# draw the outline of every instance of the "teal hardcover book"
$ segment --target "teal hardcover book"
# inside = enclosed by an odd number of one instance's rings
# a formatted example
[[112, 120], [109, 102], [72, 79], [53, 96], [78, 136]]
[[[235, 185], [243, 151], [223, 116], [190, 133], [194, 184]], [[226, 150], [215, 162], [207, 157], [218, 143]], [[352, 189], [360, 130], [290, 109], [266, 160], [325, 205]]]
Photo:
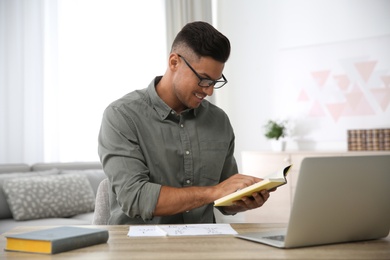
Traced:
[[7, 242], [5, 250], [10, 251], [28, 252], [33, 253], [54, 254], [85, 247], [107, 242], [109, 237], [109, 231], [102, 229], [65, 226], [63, 227], [59, 227], [10, 235], [6, 235]]

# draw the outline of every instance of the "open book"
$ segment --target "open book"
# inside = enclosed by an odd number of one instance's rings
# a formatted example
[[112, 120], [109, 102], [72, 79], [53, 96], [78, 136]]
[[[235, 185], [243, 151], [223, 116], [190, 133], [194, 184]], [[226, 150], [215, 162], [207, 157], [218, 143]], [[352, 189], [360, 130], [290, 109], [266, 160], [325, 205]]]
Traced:
[[263, 180], [259, 182], [249, 186], [245, 188], [232, 193], [214, 201], [214, 206], [228, 206], [233, 205], [233, 202], [239, 200], [243, 197], [250, 196], [254, 193], [263, 190], [270, 190], [277, 187], [281, 186], [287, 183], [286, 177], [292, 165], [290, 165], [285, 167], [285, 168], [274, 173], [270, 174], [263, 178]]

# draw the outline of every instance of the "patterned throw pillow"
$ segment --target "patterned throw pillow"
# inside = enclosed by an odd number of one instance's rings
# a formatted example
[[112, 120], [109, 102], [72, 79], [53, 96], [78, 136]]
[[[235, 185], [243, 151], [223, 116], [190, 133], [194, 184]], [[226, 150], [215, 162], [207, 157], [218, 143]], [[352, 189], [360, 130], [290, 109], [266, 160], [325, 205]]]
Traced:
[[85, 175], [88, 179], [96, 196], [97, 189], [101, 181], [107, 177], [102, 169], [88, 169], [86, 170], [61, 170], [59, 174], [76, 174]]
[[95, 196], [87, 177], [79, 174], [70, 174], [67, 175], [39, 176], [20, 178], [4, 181], [3, 188], [5, 194], [14, 219], [17, 220], [25, 220], [43, 218], [68, 217], [83, 213], [94, 211]]
[[10, 209], [4, 193], [3, 190], [3, 185], [4, 181], [23, 177], [40, 176], [54, 175], [58, 175], [60, 171], [57, 169], [51, 169], [43, 171], [25, 172], [0, 173], [0, 219], [5, 219], [12, 218], [12, 213]]

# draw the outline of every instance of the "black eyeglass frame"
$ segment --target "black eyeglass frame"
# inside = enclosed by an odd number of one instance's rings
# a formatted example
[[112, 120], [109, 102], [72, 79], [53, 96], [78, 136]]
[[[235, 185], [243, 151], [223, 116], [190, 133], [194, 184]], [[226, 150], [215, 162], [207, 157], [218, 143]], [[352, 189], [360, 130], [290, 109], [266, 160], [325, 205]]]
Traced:
[[[207, 88], [213, 86], [214, 89], [219, 89], [221, 88], [228, 83], [228, 82], [224, 75], [222, 73], [222, 76], [223, 80], [214, 80], [200, 76], [195, 70], [189, 63], [186, 59], [179, 54], [177, 54], [186, 64], [193, 72], [198, 78], [199, 79], [198, 86], [203, 88]], [[224, 83], [221, 85], [216, 87], [217, 82], [218, 83]], [[202, 82], [206, 84], [202, 86]]]

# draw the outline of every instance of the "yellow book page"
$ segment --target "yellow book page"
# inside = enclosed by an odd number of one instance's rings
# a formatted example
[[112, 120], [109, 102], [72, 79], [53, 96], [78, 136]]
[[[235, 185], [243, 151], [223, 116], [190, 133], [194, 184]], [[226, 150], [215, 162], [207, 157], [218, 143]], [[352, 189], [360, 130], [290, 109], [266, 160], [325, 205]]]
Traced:
[[248, 196], [252, 196], [253, 193], [259, 192], [262, 190], [269, 190], [287, 183], [286, 177], [292, 165], [288, 165], [283, 169], [268, 175], [261, 181], [245, 188], [232, 193], [214, 201], [214, 207], [223, 206], [228, 206], [233, 205], [233, 202], [239, 200], [244, 197]]
[[6, 250], [13, 251], [31, 252], [36, 253], [44, 253], [51, 254], [51, 243], [50, 241], [30, 240], [21, 239], [7, 238]]
[[239, 200], [243, 197], [248, 196], [252, 196], [253, 193], [258, 192], [262, 190], [269, 190], [280, 185], [285, 183], [283, 181], [279, 182], [267, 180], [263, 180], [263, 181], [256, 183], [241, 190], [239, 190], [229, 195], [215, 201], [214, 206], [228, 206], [233, 205], [233, 202]]

